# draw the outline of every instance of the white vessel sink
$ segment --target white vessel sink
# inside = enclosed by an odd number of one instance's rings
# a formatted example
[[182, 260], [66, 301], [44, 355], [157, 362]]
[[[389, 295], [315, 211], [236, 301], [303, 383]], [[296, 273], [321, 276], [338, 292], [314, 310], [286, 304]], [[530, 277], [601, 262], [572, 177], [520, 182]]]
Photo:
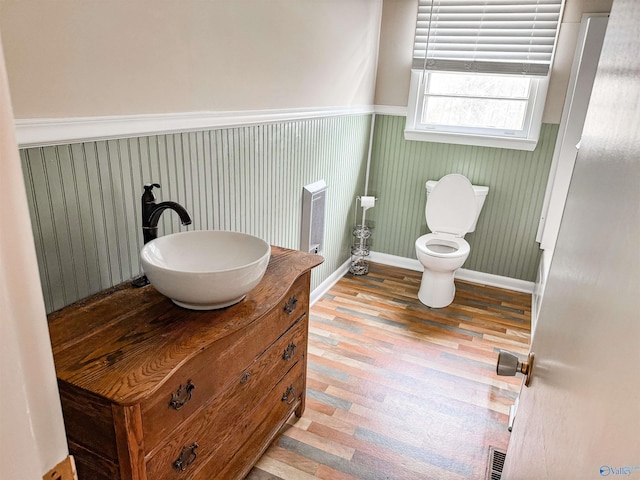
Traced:
[[150, 282], [159, 292], [168, 297], [176, 304], [185, 308], [199, 310], [209, 310], [223, 308], [239, 302], [261, 281], [269, 262], [271, 250], [270, 245], [260, 238], [243, 233], [226, 231], [206, 231], [202, 230], [177, 233], [160, 237], [147, 243], [141, 250], [141, 262], [145, 273]]

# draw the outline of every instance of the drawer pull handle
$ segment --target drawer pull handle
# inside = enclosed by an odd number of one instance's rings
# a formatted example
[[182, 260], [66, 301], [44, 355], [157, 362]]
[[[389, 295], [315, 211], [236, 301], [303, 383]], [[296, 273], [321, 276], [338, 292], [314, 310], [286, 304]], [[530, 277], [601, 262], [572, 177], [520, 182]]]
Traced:
[[295, 387], [291, 384], [286, 390], [281, 399], [281, 401], [285, 402], [289, 405], [295, 401]]
[[287, 361], [292, 359], [296, 348], [296, 344], [292, 341], [293, 342], [290, 342], [286, 349], [284, 351], [282, 356], [283, 360]]
[[245, 384], [249, 379], [251, 375], [251, 374], [250, 370], [249, 372], [246, 372], [242, 377], [240, 381], [241, 384]]
[[173, 462], [173, 466], [176, 470], [183, 471], [191, 464], [195, 461], [197, 457], [196, 450], [199, 446], [197, 442], [194, 442], [192, 445], [183, 447], [180, 456]]
[[176, 393], [172, 393], [172, 397], [169, 403], [170, 407], [176, 410], [180, 410], [191, 398], [192, 394], [192, 390], [195, 389], [195, 385], [189, 379], [186, 385], [181, 384]]
[[284, 307], [284, 311], [289, 315], [293, 313], [296, 308], [298, 301], [298, 299], [294, 296], [293, 296], [289, 298]]

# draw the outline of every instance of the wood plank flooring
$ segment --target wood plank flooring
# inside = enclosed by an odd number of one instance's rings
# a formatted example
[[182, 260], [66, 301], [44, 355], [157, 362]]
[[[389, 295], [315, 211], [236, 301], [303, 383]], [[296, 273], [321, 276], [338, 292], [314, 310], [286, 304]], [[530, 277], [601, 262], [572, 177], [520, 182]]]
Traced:
[[495, 366], [498, 349], [505, 349], [526, 358], [530, 336], [530, 295], [457, 281], [457, 293], [453, 304], [443, 309], [430, 309], [416, 300], [421, 273], [371, 263], [368, 276], [345, 276], [311, 310], [309, 348], [307, 407], [301, 419], [292, 419], [284, 432], [271, 446], [248, 476], [249, 480], [306, 479], [342, 480], [365, 479], [483, 479], [490, 445], [505, 450], [509, 439], [507, 428], [509, 408], [520, 389], [521, 377], [496, 377]]

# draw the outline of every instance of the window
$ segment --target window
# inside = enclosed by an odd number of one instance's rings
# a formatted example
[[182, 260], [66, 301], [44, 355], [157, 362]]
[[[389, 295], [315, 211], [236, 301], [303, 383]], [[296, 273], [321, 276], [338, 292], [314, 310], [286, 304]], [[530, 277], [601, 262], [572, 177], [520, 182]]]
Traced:
[[415, 100], [408, 109], [405, 135], [407, 139], [531, 150], [535, 148], [539, 134], [547, 87], [547, 79], [522, 76], [475, 74], [412, 70], [411, 94]]
[[407, 139], [534, 150], [538, 139], [548, 82], [548, 74], [553, 54], [562, 4], [562, 0], [420, 0], [414, 47], [414, 67], [412, 71], [405, 135]]

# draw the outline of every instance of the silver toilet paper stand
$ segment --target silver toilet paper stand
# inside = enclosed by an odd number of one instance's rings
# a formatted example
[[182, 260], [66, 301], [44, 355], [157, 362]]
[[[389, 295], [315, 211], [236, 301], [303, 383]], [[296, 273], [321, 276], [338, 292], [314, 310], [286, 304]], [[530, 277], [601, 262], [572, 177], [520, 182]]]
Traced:
[[[376, 197], [363, 196], [356, 198], [354, 216], [356, 223], [353, 230], [354, 241], [351, 247], [351, 259], [349, 272], [354, 275], [366, 275], [370, 269], [366, 258], [370, 253], [369, 240], [371, 236], [371, 229], [365, 224], [366, 214], [366, 210], [375, 206]], [[357, 223], [357, 213], [358, 201], [362, 209], [362, 219], [360, 224]]]

